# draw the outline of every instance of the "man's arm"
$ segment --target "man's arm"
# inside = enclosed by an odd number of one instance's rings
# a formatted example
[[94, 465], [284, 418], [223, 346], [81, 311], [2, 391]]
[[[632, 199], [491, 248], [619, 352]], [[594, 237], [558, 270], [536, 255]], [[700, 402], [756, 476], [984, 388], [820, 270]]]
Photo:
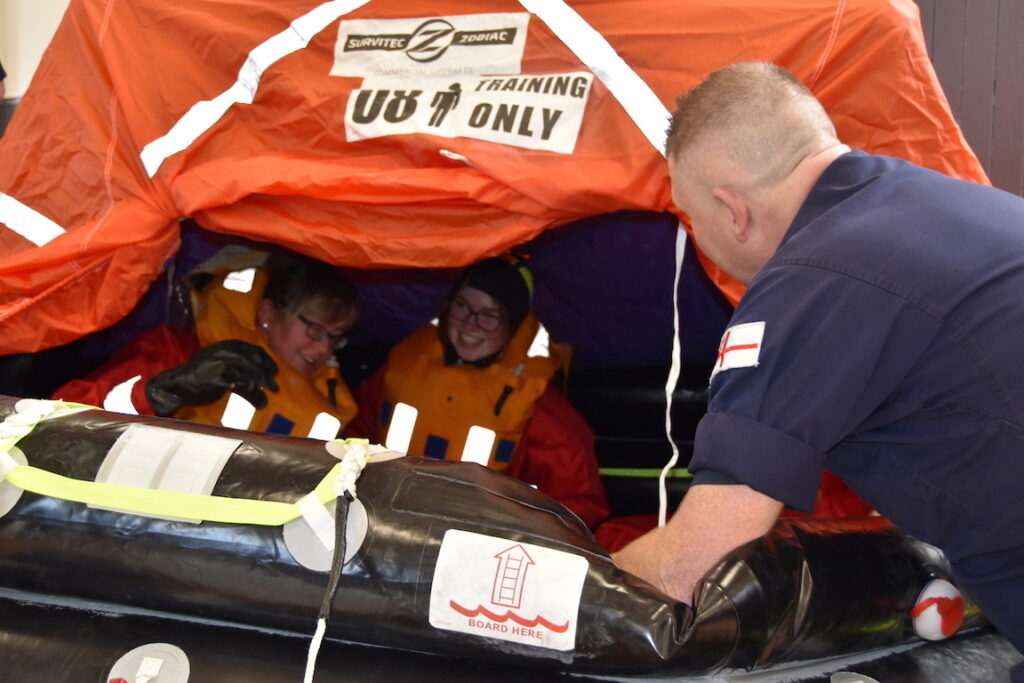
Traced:
[[627, 546], [612, 556], [617, 566], [646, 580], [675, 598], [691, 604], [695, 584], [729, 551], [764, 534], [772, 527], [782, 508], [782, 503], [745, 485], [694, 485], [687, 493], [676, 512], [664, 527], [655, 529]]

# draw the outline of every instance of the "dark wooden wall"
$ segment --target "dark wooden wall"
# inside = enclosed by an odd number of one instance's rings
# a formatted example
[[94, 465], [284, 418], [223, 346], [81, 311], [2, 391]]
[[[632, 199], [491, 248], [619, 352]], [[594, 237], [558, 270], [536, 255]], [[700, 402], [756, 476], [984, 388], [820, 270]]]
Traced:
[[915, 0], [920, 9], [922, 26], [929, 54], [953, 112], [969, 143], [988, 173], [993, 185], [1019, 195], [1024, 195], [1024, 0]]

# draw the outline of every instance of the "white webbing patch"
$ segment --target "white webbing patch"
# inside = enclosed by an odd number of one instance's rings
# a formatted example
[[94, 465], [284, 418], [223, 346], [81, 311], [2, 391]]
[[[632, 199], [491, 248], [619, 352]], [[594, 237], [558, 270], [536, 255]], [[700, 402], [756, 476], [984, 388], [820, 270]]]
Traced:
[[228, 400], [221, 418], [221, 424], [226, 427], [237, 429], [248, 429], [256, 412], [256, 407], [242, 397], [234, 393], [230, 393]]
[[418, 410], [413, 406], [403, 403], [397, 403], [394, 408], [384, 446], [388, 449], [402, 453], [408, 453], [409, 447], [418, 415]]
[[294, 503], [313, 532], [326, 551], [332, 553], [335, 547], [334, 518], [317, 496], [315, 492], [311, 492]]
[[142, 659], [134, 679], [135, 683], [148, 683], [158, 677], [165, 661], [160, 658], [146, 656]]
[[463, 462], [470, 462], [479, 464], [486, 467], [489, 463], [491, 451], [496, 437], [495, 431], [484, 427], [474, 425], [470, 427], [462, 454], [460, 460]]
[[238, 439], [178, 430], [139, 423], [135, 423], [128, 426], [119, 436], [108, 452], [96, 475], [95, 482], [200, 495], [211, 495], [215, 484], [228, 460], [242, 442]]
[[321, 412], [316, 416], [307, 436], [310, 438], [328, 441], [336, 438], [341, 428], [341, 421], [335, 416], [325, 412]]

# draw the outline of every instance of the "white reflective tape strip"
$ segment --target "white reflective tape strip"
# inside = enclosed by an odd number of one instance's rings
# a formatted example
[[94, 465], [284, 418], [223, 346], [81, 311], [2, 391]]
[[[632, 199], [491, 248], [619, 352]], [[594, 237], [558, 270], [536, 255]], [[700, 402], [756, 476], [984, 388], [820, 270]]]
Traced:
[[672, 420], [671, 415], [674, 390], [679, 378], [681, 369], [681, 353], [678, 298], [678, 291], [687, 240], [687, 233], [681, 222], [677, 229], [675, 245], [675, 274], [673, 288], [673, 340], [670, 370], [665, 384], [666, 403], [665, 424], [666, 434], [673, 454], [664, 467], [659, 478], [659, 526], [665, 526], [667, 518], [667, 477], [678, 461], [680, 455], [678, 447], [672, 436]]
[[325, 412], [320, 412], [315, 419], [307, 436], [310, 438], [328, 441], [336, 438], [341, 428], [341, 423], [339, 419], [333, 415]]
[[42, 246], [65, 233], [65, 229], [50, 219], [6, 194], [0, 192], [0, 222], [24, 238], [38, 246]]
[[531, 345], [527, 353], [528, 357], [550, 357], [550, 337], [548, 332], [544, 326], [540, 325], [538, 330], [532, 341]]
[[103, 409], [107, 411], [133, 415], [137, 415], [138, 411], [132, 401], [131, 395], [135, 384], [142, 378], [140, 374], [111, 388], [103, 400]]
[[264, 71], [281, 58], [306, 47], [311, 39], [336, 19], [366, 4], [370, 0], [333, 0], [322, 4], [291, 22], [290, 27], [271, 37], [252, 50], [238, 73], [236, 80], [229, 88], [212, 99], [198, 102], [163, 136], [146, 144], [140, 155], [144, 167], [150, 177], [156, 174], [165, 159], [185, 149], [217, 122], [234, 103], [251, 104]]
[[221, 424], [226, 427], [237, 429], [248, 429], [256, 410], [256, 408], [244, 398], [234, 393], [231, 393], [221, 419]]
[[466, 441], [460, 460], [463, 462], [473, 462], [484, 466], [488, 465], [492, 448], [496, 437], [496, 433], [490, 429], [479, 426], [472, 426], [469, 430]]
[[519, 0], [523, 7], [540, 18], [555, 34], [605, 85], [657, 151], [664, 155], [667, 123], [669, 113], [666, 107], [652, 90], [615, 51], [605, 38], [562, 0]]
[[253, 267], [242, 270], [229, 273], [225, 276], [224, 283], [225, 289], [242, 293], [249, 293], [252, 289], [257, 268]]
[[334, 552], [335, 531], [334, 533], [335, 520], [317, 496], [315, 492], [311, 492], [299, 500], [295, 504], [319, 541], [328, 552]]
[[399, 403], [394, 407], [385, 443], [385, 447], [390, 450], [407, 454], [418, 415], [418, 410], [410, 405], [403, 403]]

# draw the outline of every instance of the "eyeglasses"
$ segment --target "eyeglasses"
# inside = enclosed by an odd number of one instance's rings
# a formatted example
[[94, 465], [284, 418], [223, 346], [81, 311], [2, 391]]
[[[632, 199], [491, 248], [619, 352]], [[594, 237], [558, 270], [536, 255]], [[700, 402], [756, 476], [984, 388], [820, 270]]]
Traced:
[[477, 311], [473, 309], [462, 298], [457, 298], [452, 301], [449, 310], [449, 316], [453, 319], [460, 322], [466, 321], [471, 317], [475, 318], [476, 325], [482, 330], [488, 332], [497, 331], [504, 321], [501, 316], [495, 313], [484, 311]]
[[332, 334], [323, 326], [309, 319], [302, 314], [296, 313], [295, 317], [304, 324], [307, 337], [313, 341], [321, 341], [326, 338], [333, 348], [337, 349], [343, 347], [347, 341], [346, 336], [347, 332], [343, 332]]

